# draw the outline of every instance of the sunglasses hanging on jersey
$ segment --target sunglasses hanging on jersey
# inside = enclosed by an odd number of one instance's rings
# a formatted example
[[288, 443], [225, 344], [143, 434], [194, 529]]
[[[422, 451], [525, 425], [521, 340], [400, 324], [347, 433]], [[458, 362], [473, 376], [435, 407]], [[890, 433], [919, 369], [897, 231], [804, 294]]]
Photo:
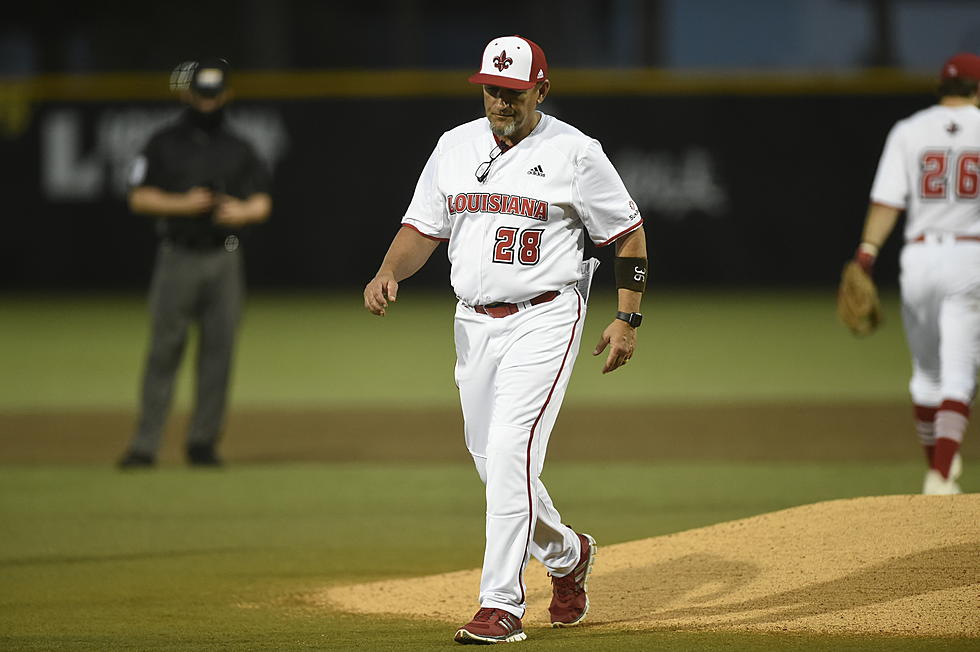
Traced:
[[489, 160], [482, 162], [478, 167], [475, 172], [476, 179], [481, 183], [485, 182], [485, 181], [488, 176], [492, 163], [503, 153], [509, 148], [498, 143], [489, 154]]

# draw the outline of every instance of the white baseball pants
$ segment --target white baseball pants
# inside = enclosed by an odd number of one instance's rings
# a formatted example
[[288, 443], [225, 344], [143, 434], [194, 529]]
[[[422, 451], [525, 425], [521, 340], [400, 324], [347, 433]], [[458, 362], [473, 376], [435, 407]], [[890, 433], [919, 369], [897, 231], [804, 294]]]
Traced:
[[905, 329], [913, 363], [910, 391], [914, 404], [936, 407], [945, 400], [954, 400], [969, 405], [975, 393], [977, 372], [980, 365], [980, 241], [958, 241], [951, 235], [927, 235], [925, 241], [906, 244], [901, 255], [901, 289]]
[[585, 304], [574, 287], [568, 287], [556, 299], [499, 319], [481, 314], [462, 304], [457, 306], [455, 322], [457, 361], [455, 372], [464, 418], [466, 444], [486, 489], [486, 545], [480, 591], [480, 606], [501, 608], [522, 618], [526, 607], [524, 570], [530, 555], [541, 561], [548, 571], [560, 576], [572, 571], [580, 556], [578, 536], [564, 524], [540, 478], [549, 438], [561, 406], [579, 348], [586, 312]]

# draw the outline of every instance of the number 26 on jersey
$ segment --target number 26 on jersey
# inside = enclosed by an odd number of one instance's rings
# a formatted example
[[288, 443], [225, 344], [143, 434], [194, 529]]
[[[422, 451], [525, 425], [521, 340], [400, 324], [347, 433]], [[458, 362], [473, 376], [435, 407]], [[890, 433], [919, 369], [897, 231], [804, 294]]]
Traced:
[[928, 150], [923, 153], [920, 162], [920, 196], [924, 199], [946, 199], [949, 195], [950, 180], [955, 188], [955, 199], [976, 199], [980, 194], [980, 150], [965, 150], [957, 154], [948, 150]]

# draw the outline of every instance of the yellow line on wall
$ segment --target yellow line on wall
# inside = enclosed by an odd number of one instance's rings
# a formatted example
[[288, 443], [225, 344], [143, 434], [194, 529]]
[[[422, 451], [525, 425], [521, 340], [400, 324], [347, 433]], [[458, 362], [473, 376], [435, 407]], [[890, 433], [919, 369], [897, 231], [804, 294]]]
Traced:
[[[653, 69], [567, 69], [554, 72], [551, 77], [554, 93], [566, 96], [631, 96], [746, 95], [860, 95], [929, 93], [935, 88], [933, 77], [885, 69], [846, 73], [810, 71], [763, 73], [756, 71], [681, 71]], [[244, 71], [234, 73], [230, 83], [239, 99], [260, 100], [280, 100], [328, 98], [395, 98], [466, 97], [475, 91], [466, 80], [471, 71], [372, 70], [368, 71]], [[108, 73], [85, 75], [54, 74], [23, 78], [0, 78], [0, 98], [33, 101], [110, 101], [169, 100], [173, 97], [168, 88], [169, 72], [159, 73]]]

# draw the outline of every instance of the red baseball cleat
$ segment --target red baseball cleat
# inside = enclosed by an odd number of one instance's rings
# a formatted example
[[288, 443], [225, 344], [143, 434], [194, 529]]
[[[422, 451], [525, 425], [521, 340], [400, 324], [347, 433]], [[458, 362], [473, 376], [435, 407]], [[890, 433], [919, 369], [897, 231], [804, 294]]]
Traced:
[[458, 630], [454, 637], [455, 641], [462, 644], [488, 644], [518, 642], [526, 639], [526, 635], [523, 631], [521, 620], [507, 611], [497, 608], [481, 608], [470, 622]]
[[577, 625], [583, 621], [589, 609], [589, 599], [586, 591], [588, 578], [591, 572], [597, 548], [594, 538], [590, 535], [577, 533], [581, 544], [581, 550], [579, 562], [573, 570], [568, 575], [561, 577], [552, 576], [553, 596], [549, 609], [552, 627], [567, 627]]

